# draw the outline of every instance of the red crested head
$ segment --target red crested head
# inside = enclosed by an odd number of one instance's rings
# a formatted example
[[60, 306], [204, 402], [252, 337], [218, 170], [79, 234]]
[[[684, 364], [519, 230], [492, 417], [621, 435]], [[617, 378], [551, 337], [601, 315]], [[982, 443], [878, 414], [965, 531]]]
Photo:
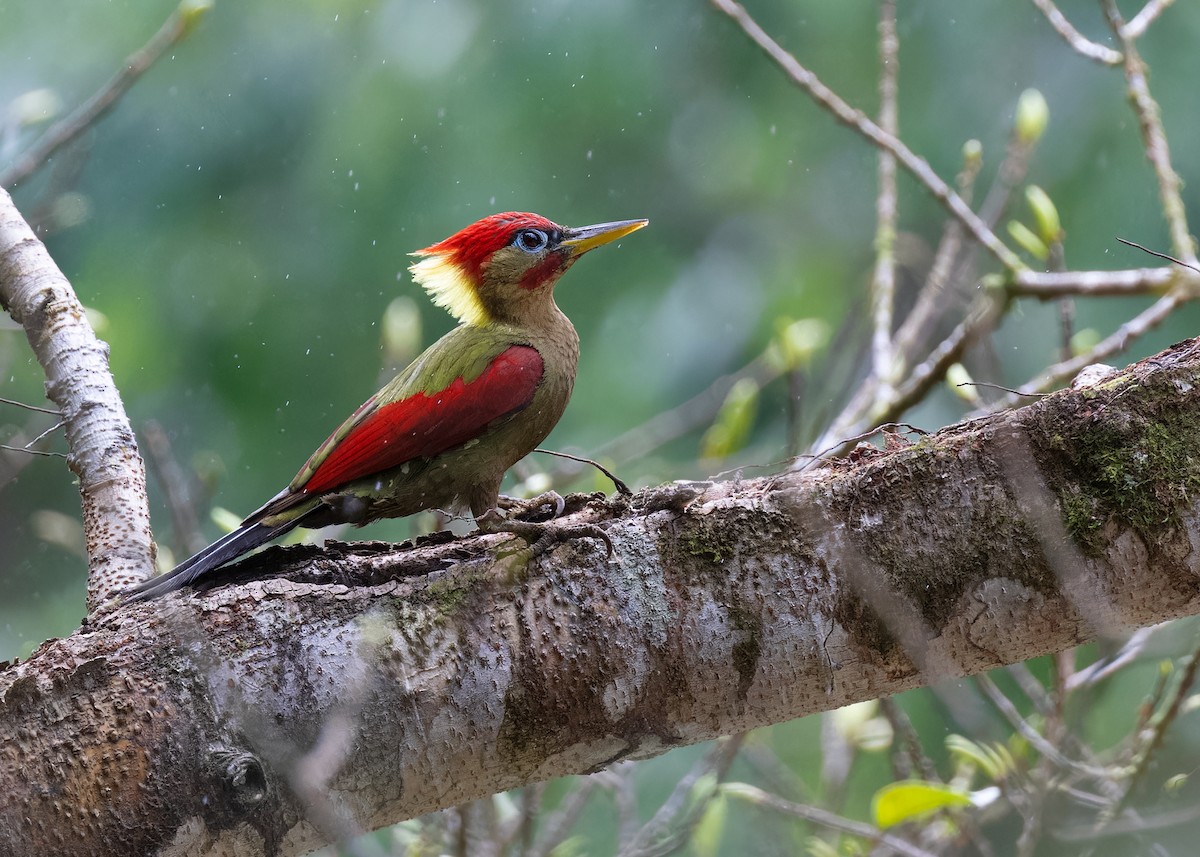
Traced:
[[538, 214], [507, 212], [488, 216], [445, 239], [413, 254], [424, 258], [409, 267], [416, 281], [424, 287], [436, 304], [442, 306], [463, 323], [480, 325], [498, 320], [519, 323], [541, 312], [539, 306], [553, 307], [552, 286], [579, 256], [591, 249], [617, 239], [647, 224], [645, 220], [624, 221], [580, 228], [565, 228]]
[[537, 214], [520, 212], [505, 212], [488, 216], [466, 227], [448, 238], [417, 252], [421, 255], [443, 255], [460, 267], [463, 272], [478, 282], [484, 268], [497, 251], [509, 245], [522, 230], [535, 230], [551, 236], [562, 234], [564, 228]]

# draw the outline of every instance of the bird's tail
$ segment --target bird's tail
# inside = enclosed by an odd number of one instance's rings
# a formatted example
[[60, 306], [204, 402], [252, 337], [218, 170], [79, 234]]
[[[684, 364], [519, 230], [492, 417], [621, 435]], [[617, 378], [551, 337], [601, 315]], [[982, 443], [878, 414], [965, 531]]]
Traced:
[[279, 524], [271, 525], [248, 521], [187, 559], [167, 573], [151, 578], [129, 591], [124, 600], [128, 602], [149, 600], [190, 585], [219, 568], [226, 563], [288, 532], [302, 523], [306, 516], [302, 515]]

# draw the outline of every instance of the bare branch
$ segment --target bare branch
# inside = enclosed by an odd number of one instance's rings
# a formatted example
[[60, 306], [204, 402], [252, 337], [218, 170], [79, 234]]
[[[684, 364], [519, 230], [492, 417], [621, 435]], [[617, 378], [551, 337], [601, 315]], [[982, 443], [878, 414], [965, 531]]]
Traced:
[[1121, 53], [1088, 39], [1074, 27], [1056, 6], [1052, 0], [1033, 0], [1034, 5], [1040, 10], [1057, 33], [1066, 41], [1069, 46], [1084, 57], [1106, 65], [1116, 65], [1121, 63], [1123, 58]]
[[1070, 295], [1107, 296], [1151, 295], [1162, 294], [1184, 281], [1188, 281], [1192, 290], [1200, 291], [1200, 276], [1194, 277], [1170, 267], [1106, 271], [1079, 271], [1045, 272], [1027, 270], [1014, 275], [1006, 284], [1007, 293], [1015, 297], [1034, 297], [1044, 300]]
[[1139, 784], [1148, 772], [1157, 752], [1161, 747], [1167, 731], [1177, 718], [1185, 701], [1192, 691], [1200, 664], [1200, 645], [1194, 645], [1192, 650], [1183, 661], [1178, 680], [1166, 703], [1153, 718], [1148, 729], [1140, 731], [1137, 749], [1131, 764], [1131, 770], [1120, 798], [1101, 815], [1101, 826], [1119, 815]]
[[1025, 265], [970, 208], [952, 188], [933, 171], [926, 160], [916, 155], [900, 140], [885, 131], [861, 112], [849, 105], [768, 35], [736, 0], [712, 0], [714, 6], [737, 23], [751, 40], [821, 107], [875, 145], [893, 154], [904, 168], [921, 184], [955, 217], [961, 221], [969, 232], [1009, 271], [1021, 270]]
[[[873, 433], [876, 426], [893, 421], [925, 396], [931, 388], [943, 379], [947, 372], [978, 339], [993, 329], [1007, 307], [1007, 298], [997, 290], [982, 296], [967, 317], [954, 328], [907, 377], [890, 398], [878, 400], [869, 397], [865, 403], [868, 407], [858, 411], [848, 407], [843, 414], [845, 421], [839, 420], [819, 438], [813, 449], [818, 451], [817, 458], [840, 454], [848, 449], [861, 435]], [[792, 469], [805, 470], [815, 465], [816, 459], [795, 462]]]
[[580, 780], [566, 796], [556, 810], [543, 820], [537, 837], [530, 851], [529, 857], [546, 857], [569, 836], [571, 831], [581, 815], [593, 791], [599, 783], [597, 774]]
[[1170, 236], [1174, 255], [1192, 265], [1196, 265], [1195, 244], [1188, 228], [1185, 206], [1180, 193], [1181, 180], [1172, 167], [1169, 149], [1158, 104], [1150, 94], [1147, 77], [1147, 68], [1136, 48], [1132, 37], [1127, 34], [1125, 23], [1114, 0], [1103, 0], [1103, 7], [1111, 28], [1122, 43], [1124, 55], [1124, 68], [1130, 99], [1138, 119], [1147, 158], [1152, 166], [1159, 188], [1159, 193]]
[[[918, 344], [924, 344], [932, 327], [956, 302], [947, 299], [953, 271], [959, 259], [963, 243], [963, 230], [960, 222], [950, 217], [946, 222], [929, 272], [913, 307], [901, 324], [895, 338], [897, 355], [907, 364], [914, 359]], [[975, 157], [964, 153], [964, 164], [955, 181], [961, 197], [970, 204], [983, 156]], [[1007, 172], [1003, 163], [999, 172], [1002, 177]]]
[[25, 330], [32, 349], [45, 374], [48, 397], [59, 407], [66, 429], [69, 467], [79, 477], [88, 560], [88, 606], [91, 613], [118, 592], [149, 575], [153, 567], [154, 546], [151, 538], [144, 469], [130, 425], [107, 365], [107, 346], [96, 337], [71, 286], [21, 216], [7, 193], [0, 189], [0, 303]]
[[[887, 149], [880, 149], [878, 156], [878, 189], [876, 203], [875, 267], [871, 290], [873, 327], [872, 348], [874, 376], [889, 390], [899, 366], [895, 365], [892, 335], [895, 295], [895, 246], [897, 215], [896, 157]], [[880, 4], [879, 36], [880, 70], [879, 88], [880, 94], [879, 127], [894, 138], [898, 133], [898, 86], [899, 40], [896, 29], [896, 13], [895, 0], [883, 0]]]
[[1060, 768], [1078, 773], [1089, 778], [1106, 779], [1111, 775], [1107, 770], [1076, 761], [1065, 756], [1038, 731], [1027, 722], [989, 676], [984, 673], [975, 677], [975, 681], [989, 700], [1020, 736], [1030, 743], [1034, 750]]
[[0, 174], [0, 188], [13, 188], [37, 170], [55, 153], [98, 121], [164, 53], [190, 33], [199, 18], [208, 8], [209, 0], [183, 0], [177, 8], [144, 46], [126, 59], [120, 71], [90, 98], [70, 114], [52, 126], [14, 163]]

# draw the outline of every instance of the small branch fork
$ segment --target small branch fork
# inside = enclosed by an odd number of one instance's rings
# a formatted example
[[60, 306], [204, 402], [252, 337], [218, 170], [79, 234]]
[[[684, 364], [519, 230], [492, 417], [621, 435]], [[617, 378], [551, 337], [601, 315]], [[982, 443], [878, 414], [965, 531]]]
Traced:
[[1076, 29], [1051, 0], [1032, 0], [1035, 7], [1042, 13], [1053, 28], [1066, 42], [1069, 46], [1084, 57], [1109, 66], [1119, 65], [1123, 60], [1122, 53], [1088, 39]]

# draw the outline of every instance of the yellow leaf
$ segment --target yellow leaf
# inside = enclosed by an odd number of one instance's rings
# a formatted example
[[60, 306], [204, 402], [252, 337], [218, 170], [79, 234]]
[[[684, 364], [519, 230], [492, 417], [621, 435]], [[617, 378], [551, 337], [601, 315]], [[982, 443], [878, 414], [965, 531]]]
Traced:
[[889, 784], [877, 791], [872, 801], [872, 810], [876, 825], [881, 828], [888, 828], [946, 808], [968, 806], [972, 803], [969, 795], [963, 791], [942, 784], [918, 780], [906, 780]]

